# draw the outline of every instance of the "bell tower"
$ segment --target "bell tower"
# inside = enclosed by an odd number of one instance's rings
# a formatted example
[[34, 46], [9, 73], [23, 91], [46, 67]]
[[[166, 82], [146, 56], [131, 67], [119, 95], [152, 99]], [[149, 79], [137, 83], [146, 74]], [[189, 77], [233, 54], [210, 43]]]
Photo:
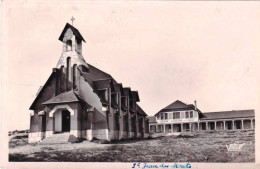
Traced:
[[[59, 39], [62, 43], [62, 54], [60, 58], [58, 64], [57, 62], [56, 68], [60, 68], [60, 67], [68, 65], [67, 61], [68, 61], [70, 62], [70, 66], [72, 66], [76, 64], [78, 66], [82, 65], [88, 69], [88, 66], [86, 62], [83, 57], [82, 52], [82, 42], [86, 42], [80, 33], [74, 26], [67, 23], [64, 28], [59, 38]], [[75, 19], [72, 16], [72, 24]]]
[[[56, 94], [57, 94], [72, 90], [77, 90], [77, 73], [79, 68], [80, 72], [87, 73], [89, 69], [88, 65], [84, 59], [82, 53], [82, 43], [86, 41], [84, 39], [78, 30], [72, 25], [68, 23], [67, 23], [64, 28], [59, 38], [59, 39], [62, 43], [62, 53], [60, 58], [56, 66], [59, 72], [57, 76], [57, 90]], [[72, 24], [75, 19], [72, 16]]]

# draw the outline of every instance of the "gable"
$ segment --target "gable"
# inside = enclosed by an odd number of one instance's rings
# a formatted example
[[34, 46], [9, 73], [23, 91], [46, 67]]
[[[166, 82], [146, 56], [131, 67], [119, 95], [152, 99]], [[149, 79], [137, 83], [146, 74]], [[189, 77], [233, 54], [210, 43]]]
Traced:
[[52, 73], [40, 91], [33, 102], [29, 109], [32, 110], [34, 110], [36, 108], [42, 108], [45, 106], [43, 105], [42, 104], [42, 103], [52, 98], [55, 94], [55, 87], [56, 83], [55, 72], [52, 72]]
[[62, 93], [58, 95], [43, 103], [41, 104], [49, 104], [60, 103], [73, 102], [77, 102], [82, 100], [76, 95], [78, 94], [76, 94], [72, 91], [67, 91], [69, 92]]
[[63, 42], [63, 38], [65, 34], [67, 31], [67, 29], [71, 29], [71, 30], [76, 37], [85, 42], [84, 38], [82, 36], [78, 30], [74, 27], [68, 23], [67, 23], [64, 28], [60, 36], [59, 35], [59, 40]]

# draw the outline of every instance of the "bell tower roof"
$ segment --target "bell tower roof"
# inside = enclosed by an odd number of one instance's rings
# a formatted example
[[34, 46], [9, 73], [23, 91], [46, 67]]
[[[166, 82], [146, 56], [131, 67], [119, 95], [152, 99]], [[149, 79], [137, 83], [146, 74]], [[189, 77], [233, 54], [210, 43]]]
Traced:
[[86, 44], [86, 42], [78, 30], [73, 26], [68, 23], [67, 23], [64, 28], [61, 34], [61, 36], [60, 34], [58, 41], [59, 39], [62, 43], [63, 41], [63, 39], [65, 34], [68, 28], [69, 29], [70, 28], [75, 36], [76, 37], [85, 42]]

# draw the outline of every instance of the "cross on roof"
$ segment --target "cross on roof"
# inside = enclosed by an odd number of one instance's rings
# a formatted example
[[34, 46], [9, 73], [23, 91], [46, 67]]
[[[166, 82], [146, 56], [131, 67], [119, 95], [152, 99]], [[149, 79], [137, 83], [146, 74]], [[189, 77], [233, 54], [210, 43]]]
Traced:
[[73, 25], [73, 21], [76, 19], [72, 16], [72, 18], [70, 20], [72, 21], [72, 25]]

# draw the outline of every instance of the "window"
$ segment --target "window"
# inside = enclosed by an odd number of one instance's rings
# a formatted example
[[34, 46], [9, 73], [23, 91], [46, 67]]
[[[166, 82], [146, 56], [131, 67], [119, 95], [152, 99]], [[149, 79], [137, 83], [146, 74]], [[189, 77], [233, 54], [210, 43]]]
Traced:
[[66, 51], [71, 51], [72, 49], [72, 41], [71, 40], [67, 40], [66, 43]]
[[180, 112], [174, 112], [173, 115], [173, 119], [179, 119], [180, 117]]
[[173, 119], [173, 113], [169, 113], [169, 119]]
[[130, 100], [130, 107], [134, 110], [136, 110], [136, 102], [134, 100]]
[[185, 112], [185, 118], [189, 118], [189, 112]]
[[165, 113], [165, 118], [167, 121], [168, 117], [168, 113]]
[[101, 89], [103, 90], [98, 90], [98, 92], [101, 97], [101, 101], [103, 102], [107, 102], [108, 100], [108, 93], [106, 89]]
[[77, 88], [76, 81], [77, 65], [78, 64], [74, 64], [73, 67], [73, 89], [76, 89]]
[[118, 101], [118, 93], [112, 93], [111, 96], [111, 101], [113, 106], [117, 106], [119, 104]]
[[180, 112], [176, 112], [176, 118], [179, 119], [180, 117]]
[[67, 57], [67, 70], [66, 68], [67, 72], [67, 78], [70, 82], [71, 80], [71, 58], [69, 57]]
[[82, 66], [82, 72], [84, 73], [88, 73], [89, 71], [89, 69], [83, 65]]
[[193, 111], [190, 111], [190, 118], [193, 118]]
[[123, 107], [127, 108], [127, 98], [124, 96], [122, 96], [121, 99], [121, 106], [123, 106]]
[[163, 113], [161, 113], [161, 120], [165, 119], [164, 118]]

